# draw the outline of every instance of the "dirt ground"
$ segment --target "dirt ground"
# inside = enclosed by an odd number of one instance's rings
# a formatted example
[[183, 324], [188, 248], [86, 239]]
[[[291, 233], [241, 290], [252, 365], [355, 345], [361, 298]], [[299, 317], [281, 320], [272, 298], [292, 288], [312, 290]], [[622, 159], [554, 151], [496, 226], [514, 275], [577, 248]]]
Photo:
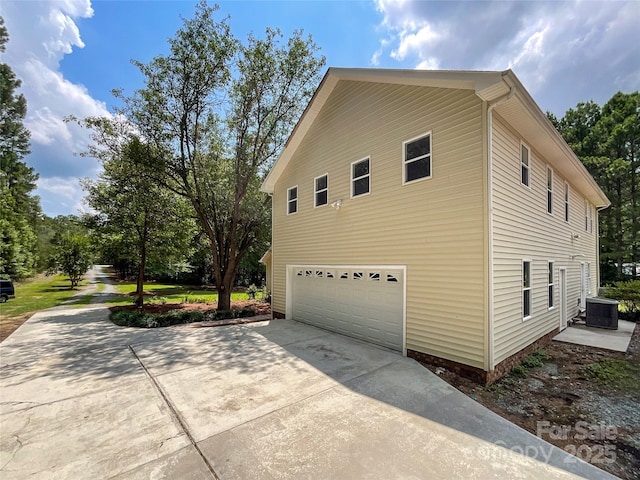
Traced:
[[[492, 385], [485, 387], [443, 368], [424, 365], [449, 383], [496, 413], [534, 434], [576, 456], [625, 480], [640, 480], [640, 389], [637, 385], [617, 388], [594, 381], [585, 374], [585, 368], [604, 359], [629, 361], [635, 372], [640, 371], [640, 323], [636, 328], [627, 354], [589, 347], [558, 342], [553, 342], [544, 349], [548, 357], [542, 366], [528, 369], [524, 375], [510, 374]], [[640, 377], [633, 377], [630, 382], [640, 382]]]
[[34, 312], [31, 312], [17, 317], [7, 318], [0, 318], [0, 343], [21, 326]]

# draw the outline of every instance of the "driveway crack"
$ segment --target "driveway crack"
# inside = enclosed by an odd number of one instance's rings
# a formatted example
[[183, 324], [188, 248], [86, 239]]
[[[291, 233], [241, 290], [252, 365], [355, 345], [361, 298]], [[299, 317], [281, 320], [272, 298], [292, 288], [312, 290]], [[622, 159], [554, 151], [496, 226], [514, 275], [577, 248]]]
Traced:
[[135, 351], [131, 344], [127, 346], [138, 362], [168, 408], [171, 415], [182, 431], [187, 437], [205, 464], [215, 480], [220, 480], [213, 467], [201, 450], [197, 444], [186, 423], [160, 385], [140, 358]]

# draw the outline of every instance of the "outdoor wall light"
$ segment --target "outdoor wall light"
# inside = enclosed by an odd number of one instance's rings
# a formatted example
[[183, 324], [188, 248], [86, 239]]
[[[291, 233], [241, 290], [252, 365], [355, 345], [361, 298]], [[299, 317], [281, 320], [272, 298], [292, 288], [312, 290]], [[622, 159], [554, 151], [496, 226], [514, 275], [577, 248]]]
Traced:
[[339, 199], [331, 203], [331, 207], [335, 209], [335, 210], [339, 210], [341, 207], [342, 201], [343, 200]]

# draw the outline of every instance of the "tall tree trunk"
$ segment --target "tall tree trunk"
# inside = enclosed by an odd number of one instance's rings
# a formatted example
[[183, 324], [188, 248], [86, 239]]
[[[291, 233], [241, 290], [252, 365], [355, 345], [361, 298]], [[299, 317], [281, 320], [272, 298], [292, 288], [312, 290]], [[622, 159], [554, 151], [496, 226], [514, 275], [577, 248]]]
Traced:
[[636, 165], [637, 157], [634, 146], [635, 141], [631, 141], [630, 150], [631, 180], [631, 187], [630, 191], [631, 201], [631, 240], [630, 238], [631, 248], [632, 276], [633, 280], [637, 280], [638, 245], [637, 236], [639, 228], [638, 223], [637, 196], [636, 179], [637, 175], [636, 170], [637, 169]]
[[140, 255], [140, 260], [137, 279], [137, 296], [136, 305], [140, 308], [142, 308], [144, 303], [144, 277], [146, 261], [146, 242], [141, 246]]
[[231, 294], [233, 286], [231, 282], [223, 281], [222, 285], [217, 285], [218, 295], [218, 299], [217, 310], [231, 310]]
[[615, 211], [615, 218], [616, 232], [615, 236], [616, 240], [615, 244], [616, 248], [616, 252], [615, 253], [617, 261], [618, 280], [622, 280], [624, 276], [623, 272], [624, 256], [623, 228], [622, 223], [622, 204], [623, 200], [622, 195], [622, 186], [621, 181], [619, 178], [616, 182], [617, 205]]

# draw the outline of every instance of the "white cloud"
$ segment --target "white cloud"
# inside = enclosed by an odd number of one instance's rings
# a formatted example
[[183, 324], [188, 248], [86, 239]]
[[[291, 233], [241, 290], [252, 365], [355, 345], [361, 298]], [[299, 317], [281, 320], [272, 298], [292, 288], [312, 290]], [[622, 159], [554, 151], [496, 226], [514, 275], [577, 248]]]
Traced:
[[[2, 61], [8, 63], [22, 82], [21, 92], [26, 96], [28, 109], [25, 125], [31, 132], [31, 153], [26, 160], [41, 176], [36, 193], [41, 196], [45, 213], [50, 213], [46, 205], [56, 206], [56, 199], [50, 187], [65, 178], [67, 188], [71, 177], [77, 185], [77, 177], [94, 176], [98, 169], [97, 162], [74, 156], [86, 149], [89, 142], [89, 133], [76, 125], [64, 122], [64, 118], [70, 115], [78, 117], [109, 115], [106, 104], [91, 97], [85, 86], [73, 83], [65, 78], [60, 68], [60, 63], [65, 55], [72, 54], [73, 50], [84, 46], [77, 23], [78, 19], [92, 17], [93, 13], [90, 0], [53, 0], [24, 2], [14, 1], [3, 1], [0, 5], [0, 13], [3, 17], [9, 34], [9, 41]], [[65, 201], [64, 207], [75, 208], [79, 198], [77, 194], [71, 199]], [[64, 213], [55, 209], [52, 214]]]
[[421, 57], [422, 57], [422, 50], [428, 50], [433, 44], [434, 46], [441, 37], [441, 36], [431, 25], [426, 24], [414, 31], [403, 30], [400, 34], [400, 41], [397, 49], [394, 50], [390, 53], [391, 57], [397, 60], [402, 60], [410, 53], [414, 53]]
[[640, 27], [640, 2], [634, 1], [495, 2], [425, 2], [418, 0], [376, 0], [376, 8], [382, 17], [378, 29], [385, 43], [381, 42], [376, 59], [381, 66], [399, 68], [433, 68], [475, 70], [501, 70], [512, 68], [542, 107], [560, 115], [580, 101], [593, 99], [602, 104], [620, 89], [627, 92], [640, 88], [640, 42], [636, 39]]
[[89, 207], [83, 202], [84, 193], [77, 177], [49, 177], [39, 179], [37, 183], [43, 209], [48, 215], [52, 216], [71, 213], [76, 214], [90, 211]]

